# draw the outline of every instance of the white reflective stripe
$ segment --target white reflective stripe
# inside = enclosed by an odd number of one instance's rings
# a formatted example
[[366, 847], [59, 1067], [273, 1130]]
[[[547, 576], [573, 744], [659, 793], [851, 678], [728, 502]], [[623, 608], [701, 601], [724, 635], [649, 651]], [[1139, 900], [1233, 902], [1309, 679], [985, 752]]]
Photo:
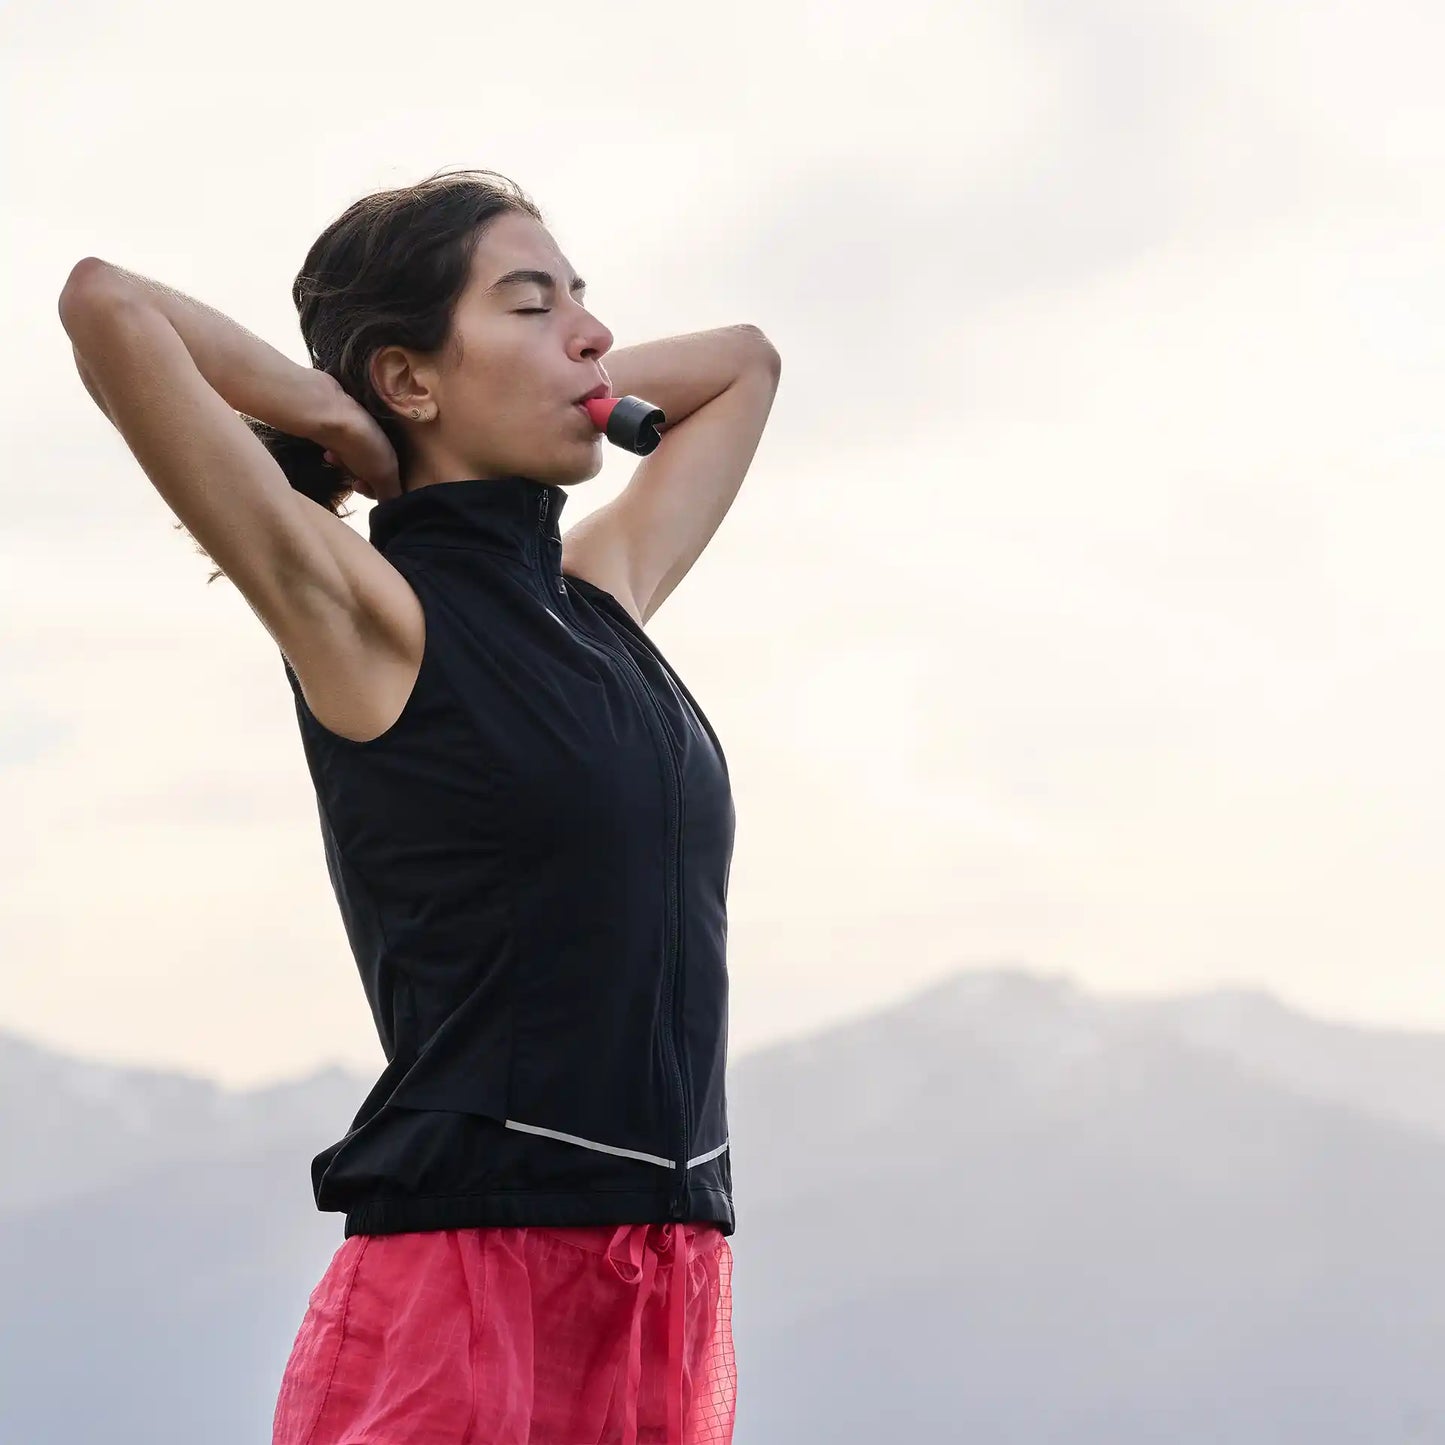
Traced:
[[[643, 1152], [611, 1146], [558, 1131], [509, 1119], [504, 1121], [506, 1127], [521, 1131], [553, 1138], [617, 1156], [631, 1158], [669, 1168], [676, 1167], [673, 1160]], [[728, 1140], [721, 1145], [705, 1154], [689, 1160], [689, 1168], [718, 1156], [728, 1147]]]
[[675, 1167], [673, 1160], [643, 1152], [610, 1146], [573, 1135], [539, 1126], [531, 1125], [509, 1119], [505, 1121], [506, 1127], [553, 1138], [614, 1155], [631, 1158], [669, 1168]]

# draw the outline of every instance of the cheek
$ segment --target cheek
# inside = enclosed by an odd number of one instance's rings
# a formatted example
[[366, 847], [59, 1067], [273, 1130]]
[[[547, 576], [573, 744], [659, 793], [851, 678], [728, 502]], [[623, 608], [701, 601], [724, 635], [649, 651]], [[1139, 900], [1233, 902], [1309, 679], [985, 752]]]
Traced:
[[507, 418], [517, 416], [526, 405], [526, 389], [522, 380], [524, 369], [522, 361], [511, 355], [499, 355], [494, 352], [485, 358], [477, 357], [453, 377], [448, 391], [454, 416], [458, 414], [464, 428], [471, 432], [486, 435], [507, 424]]
[[453, 384], [475, 403], [485, 396], [494, 396], [515, 390], [518, 376], [528, 370], [529, 338], [523, 323], [528, 317], [498, 316], [470, 317], [459, 323], [460, 329], [455, 345], [460, 348], [460, 359], [454, 363]]
[[465, 429], [487, 437], [511, 425], [535, 423], [542, 414], [558, 410], [557, 365], [556, 358], [550, 354], [546, 327], [533, 324], [548, 318], [508, 316], [469, 321], [461, 332], [462, 359], [446, 380], [446, 397], [451, 411], [462, 414]]

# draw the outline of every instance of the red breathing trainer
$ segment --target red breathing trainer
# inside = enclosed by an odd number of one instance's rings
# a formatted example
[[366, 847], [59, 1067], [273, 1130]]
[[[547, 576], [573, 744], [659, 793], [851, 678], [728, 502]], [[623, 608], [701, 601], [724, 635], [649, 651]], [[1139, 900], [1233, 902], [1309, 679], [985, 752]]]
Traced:
[[582, 403], [597, 429], [613, 444], [638, 455], [648, 455], [659, 445], [661, 434], [658, 428], [667, 421], [661, 409], [636, 396], [627, 395], [622, 397], [607, 396], [588, 399]]

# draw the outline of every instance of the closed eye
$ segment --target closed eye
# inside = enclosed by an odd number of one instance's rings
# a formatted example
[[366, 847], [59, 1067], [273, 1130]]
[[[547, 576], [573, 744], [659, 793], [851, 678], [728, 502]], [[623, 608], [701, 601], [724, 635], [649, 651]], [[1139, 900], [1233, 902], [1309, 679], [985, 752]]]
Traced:
[[515, 314], [546, 314], [551, 308], [526, 308], [515, 311]]

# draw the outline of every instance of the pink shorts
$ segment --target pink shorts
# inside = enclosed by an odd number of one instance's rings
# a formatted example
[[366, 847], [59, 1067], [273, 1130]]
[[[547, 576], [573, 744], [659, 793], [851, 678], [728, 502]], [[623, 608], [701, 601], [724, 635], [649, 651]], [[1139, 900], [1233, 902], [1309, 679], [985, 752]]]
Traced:
[[716, 1223], [567, 1227], [484, 1227], [348, 1237], [312, 1292], [283, 1375], [273, 1421], [273, 1445], [731, 1445], [736, 1383], [731, 1323], [731, 1249]]

